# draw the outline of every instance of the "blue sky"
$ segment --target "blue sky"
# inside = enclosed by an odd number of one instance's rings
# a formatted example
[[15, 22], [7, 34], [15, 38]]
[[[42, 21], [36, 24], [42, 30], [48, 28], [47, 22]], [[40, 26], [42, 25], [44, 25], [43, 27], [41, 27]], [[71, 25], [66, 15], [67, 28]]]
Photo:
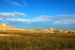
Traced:
[[5, 23], [12, 26], [19, 28], [23, 28], [38, 29], [43, 29], [50, 28], [65, 29], [70, 29], [75, 30], [75, 0], [0, 0], [0, 23]]

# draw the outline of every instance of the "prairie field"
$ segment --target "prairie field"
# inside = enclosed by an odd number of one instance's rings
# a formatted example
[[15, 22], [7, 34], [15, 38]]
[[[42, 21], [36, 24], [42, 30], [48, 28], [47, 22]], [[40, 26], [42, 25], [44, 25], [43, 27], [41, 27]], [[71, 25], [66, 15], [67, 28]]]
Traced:
[[45, 33], [39, 32], [41, 33], [36, 32], [32, 32], [18, 31], [0, 31], [0, 50], [75, 50], [75, 34], [71, 34], [70, 32], [70, 34], [66, 33]]

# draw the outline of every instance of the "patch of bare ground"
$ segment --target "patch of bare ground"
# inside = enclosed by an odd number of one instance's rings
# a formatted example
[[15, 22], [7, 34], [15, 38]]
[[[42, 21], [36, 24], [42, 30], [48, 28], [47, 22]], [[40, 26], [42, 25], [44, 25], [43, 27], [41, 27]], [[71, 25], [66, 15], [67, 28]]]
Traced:
[[21, 35], [9, 34], [0, 34], [0, 36], [19, 36]]

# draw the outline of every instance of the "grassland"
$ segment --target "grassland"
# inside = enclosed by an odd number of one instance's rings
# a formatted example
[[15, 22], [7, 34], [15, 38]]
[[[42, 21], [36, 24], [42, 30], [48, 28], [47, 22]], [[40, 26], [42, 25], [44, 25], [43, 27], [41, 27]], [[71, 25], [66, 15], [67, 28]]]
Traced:
[[[0, 35], [3, 34], [8, 34], [12, 36], [0, 36], [0, 50], [75, 50], [75, 34], [59, 33], [40, 33], [36, 32], [32, 33], [33, 32], [29, 33], [31, 32], [19, 31], [0, 31]], [[15, 35], [19, 35], [20, 36], [15, 36]]]

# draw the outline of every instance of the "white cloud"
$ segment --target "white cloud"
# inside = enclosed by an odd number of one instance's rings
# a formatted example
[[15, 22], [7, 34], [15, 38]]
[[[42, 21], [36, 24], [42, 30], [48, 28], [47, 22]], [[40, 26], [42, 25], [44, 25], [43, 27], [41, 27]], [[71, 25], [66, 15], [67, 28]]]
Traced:
[[5, 20], [12, 21], [24, 22], [28, 23], [37, 22], [42, 22], [47, 21], [52, 17], [46, 16], [41, 16], [36, 18], [30, 19], [26, 19], [22, 18], [24, 19], [20, 18], [18, 18], [14, 19], [16, 18], [7, 19]]
[[37, 17], [32, 20], [35, 22], [41, 22], [39, 21], [43, 22], [41, 21], [47, 21], [52, 18], [51, 17], [51, 16], [42, 15], [42, 16]]
[[75, 23], [75, 19], [64, 19], [62, 20], [58, 20], [53, 23], [55, 24], [68, 24]]
[[[50, 21], [52, 25], [53, 24], [69, 24], [73, 23], [71, 24], [75, 23], [75, 15], [60, 15], [59, 17], [59, 14], [57, 18], [57, 16], [52, 16], [54, 17], [50, 16], [44, 15], [36, 17], [36, 18], [29, 19], [25, 18], [14, 18], [17, 16], [25, 16], [26, 14], [25, 13], [21, 13], [17, 12], [18, 13], [0, 13], [0, 20], [3, 20], [11, 21], [15, 22], [15, 21], [28, 23], [39, 22], [45, 22]], [[11, 16], [16, 16], [13, 18], [8, 18], [2, 19], [4, 18], [1, 19], [1, 16], [6, 16], [4, 17]], [[62, 17], [61, 18], [61, 16], [62, 16]]]
[[0, 20], [3, 20], [1, 17]]
[[0, 12], [0, 18], [12, 17], [11, 16], [13, 17], [20, 16], [25, 16], [27, 14], [20, 12]]
[[58, 20], [54, 20], [53, 24], [71, 24], [75, 23], [75, 14], [70, 14], [72, 15], [57, 15], [60, 17], [56, 19]]
[[63, 15], [55, 15], [57, 16], [66, 17], [64, 16], [68, 17], [71, 16], [75, 16], [75, 14], [65, 14]]
[[14, 21], [23, 22], [32, 22], [32, 20], [28, 19], [16, 18], [18, 19], [14, 18], [10, 18], [12, 19], [4, 19], [6, 20], [16, 22]]
[[28, 5], [26, 1], [23, 1], [23, 3], [19, 3], [15, 1], [12, 0], [8, 0], [9, 2], [19, 7], [21, 7], [28, 6]]

